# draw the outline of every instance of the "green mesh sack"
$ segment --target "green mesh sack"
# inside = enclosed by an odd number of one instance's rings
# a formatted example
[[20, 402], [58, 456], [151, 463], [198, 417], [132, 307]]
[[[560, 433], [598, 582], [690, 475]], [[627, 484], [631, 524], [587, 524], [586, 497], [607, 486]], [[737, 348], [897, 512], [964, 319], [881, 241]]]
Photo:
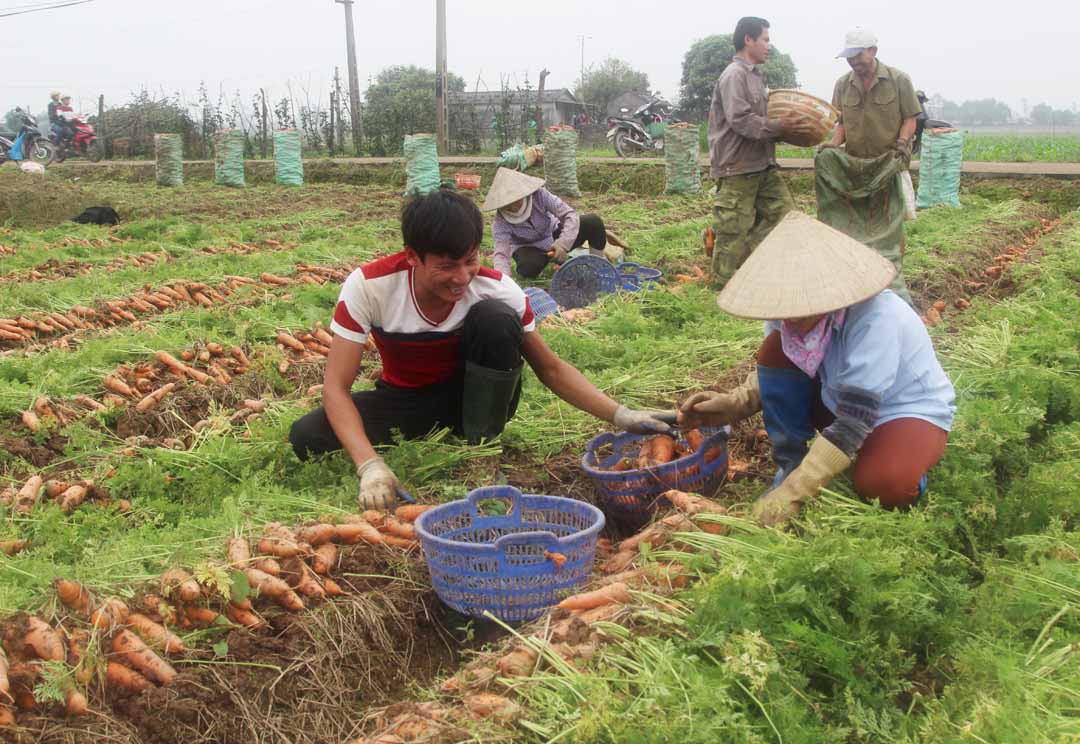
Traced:
[[669, 127], [666, 132], [665, 141], [665, 158], [666, 194], [695, 194], [702, 192], [701, 173], [699, 162], [699, 138], [697, 129], [692, 127], [683, 128]]
[[935, 135], [930, 131], [926, 131], [923, 136], [919, 172], [919, 180], [916, 205], [918, 209], [924, 209], [939, 205], [960, 207], [959, 193], [963, 154], [963, 132], [951, 132]]
[[544, 135], [544, 174], [547, 190], [559, 196], [570, 197], [580, 197], [581, 193], [578, 182], [577, 171], [577, 156], [578, 132], [571, 128], [560, 128], [556, 130], [550, 129]]
[[519, 171], [525, 171], [528, 166], [525, 153], [525, 145], [518, 143], [500, 153], [497, 166]]
[[244, 168], [244, 157], [245, 139], [242, 130], [233, 130], [219, 131], [215, 137], [215, 183], [232, 187], [242, 187], [246, 186]]
[[156, 181], [159, 186], [181, 186], [183, 182], [183, 144], [181, 134], [156, 134], [154, 138], [155, 152], [155, 165]]
[[406, 162], [407, 181], [405, 195], [410, 196], [424, 195], [440, 188], [441, 180], [439, 170], [439, 161], [435, 138], [433, 134], [417, 134], [415, 135], [406, 135], [404, 139], [404, 154]]
[[296, 129], [287, 129], [274, 131], [274, 153], [277, 183], [281, 185], [298, 186], [303, 185], [302, 137]]

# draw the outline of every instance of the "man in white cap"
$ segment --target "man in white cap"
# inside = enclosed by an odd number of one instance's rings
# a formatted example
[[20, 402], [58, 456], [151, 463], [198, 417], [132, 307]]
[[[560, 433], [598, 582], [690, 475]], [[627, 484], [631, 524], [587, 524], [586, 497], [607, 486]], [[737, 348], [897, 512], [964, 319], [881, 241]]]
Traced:
[[[888, 508], [908, 508], [925, 492], [927, 471], [942, 457], [955, 411], [955, 394], [918, 315], [888, 287], [896, 271], [888, 260], [837, 230], [799, 212], [790, 212], [736, 273], [718, 297], [719, 307], [735, 316], [770, 321], [767, 336], [757, 355], [757, 368], [741, 386], [727, 393], [708, 391], [693, 395], [680, 406], [679, 426], [727, 425], [762, 411], [778, 469], [772, 489], [756, 502], [753, 515], [765, 525], [778, 525], [789, 519], [831, 479], [853, 465], [852, 480], [857, 493]], [[820, 433], [808, 450], [816, 428]]]
[[893, 262], [898, 274], [890, 288], [910, 304], [911, 300], [903, 275], [902, 263], [905, 246], [902, 180], [908, 168], [918, 115], [922, 110], [910, 78], [898, 69], [886, 65], [877, 59], [877, 38], [873, 32], [858, 28], [847, 34], [843, 48], [838, 56], [846, 59], [852, 70], [839, 79], [834, 88], [832, 105], [842, 113], [832, 140], [820, 147], [815, 160], [815, 176], [819, 219], [859, 240]]
[[[643, 434], [668, 431], [676, 413], [629, 409], [604, 394], [571, 365], [559, 358], [541, 339], [528, 298], [510, 277], [480, 265], [479, 249], [483, 236], [483, 216], [472, 200], [455, 192], [441, 189], [409, 201], [402, 213], [403, 250], [368, 263], [353, 272], [343, 285], [330, 328], [334, 335], [325, 372], [322, 405], [293, 423], [288, 437], [299, 459], [345, 448], [356, 466], [360, 484], [358, 503], [362, 509], [385, 509], [397, 501], [398, 480], [373, 447], [393, 443], [395, 430], [408, 439], [421, 437], [436, 429], [449, 427], [472, 443], [499, 435], [516, 410], [521, 393], [523, 364], [528, 363], [542, 384], [570, 404], [625, 431]], [[383, 371], [373, 390], [352, 392], [369, 340], [378, 348]]]
[[563, 263], [572, 252], [583, 247], [588, 242], [590, 255], [605, 256], [608, 235], [603, 221], [598, 215], [588, 214], [580, 217], [572, 207], [544, 188], [545, 180], [507, 168], [499, 167], [484, 203], [483, 210], [496, 212], [493, 228], [495, 248], [493, 263], [496, 270], [511, 275], [511, 257], [519, 275], [526, 278], [536, 278], [550, 262]]
[[910, 78], [901, 71], [877, 60], [877, 36], [869, 30], [857, 28], [846, 35], [843, 49], [837, 57], [847, 59], [851, 71], [840, 78], [835, 85], [832, 101], [833, 106], [841, 112], [841, 118], [829, 147], [844, 145], [848, 154], [862, 158], [875, 158], [890, 150], [906, 161], [910, 159], [912, 142], [916, 127], [916, 117], [922, 110]]

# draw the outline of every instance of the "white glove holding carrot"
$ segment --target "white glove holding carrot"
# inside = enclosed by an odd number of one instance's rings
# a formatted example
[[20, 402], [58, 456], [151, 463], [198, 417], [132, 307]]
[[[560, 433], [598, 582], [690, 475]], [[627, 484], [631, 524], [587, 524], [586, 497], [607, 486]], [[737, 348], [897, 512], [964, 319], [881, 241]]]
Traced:
[[398, 479], [381, 458], [375, 457], [366, 461], [357, 467], [357, 475], [360, 479], [360, 489], [358, 499], [359, 507], [363, 510], [371, 510], [388, 511], [397, 501]]
[[551, 248], [548, 250], [547, 255], [555, 262], [560, 264], [566, 261], [568, 257], [568, 249], [564, 246], [557, 242], [552, 244]]
[[675, 423], [677, 413], [673, 411], [641, 410], [632, 410], [620, 404], [614, 415], [613, 422], [616, 427], [625, 431], [636, 434], [666, 433], [670, 431], [671, 425]]

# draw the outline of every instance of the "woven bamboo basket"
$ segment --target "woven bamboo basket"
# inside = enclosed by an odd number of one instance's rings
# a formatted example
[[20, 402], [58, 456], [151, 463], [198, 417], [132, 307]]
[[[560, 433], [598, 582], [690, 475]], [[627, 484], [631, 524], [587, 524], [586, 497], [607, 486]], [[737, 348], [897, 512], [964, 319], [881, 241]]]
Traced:
[[804, 130], [784, 137], [783, 141], [796, 146], [811, 147], [822, 143], [837, 124], [840, 114], [829, 102], [795, 89], [778, 89], [770, 91], [768, 101], [768, 118], [773, 119], [793, 114], [799, 117], [804, 126]]

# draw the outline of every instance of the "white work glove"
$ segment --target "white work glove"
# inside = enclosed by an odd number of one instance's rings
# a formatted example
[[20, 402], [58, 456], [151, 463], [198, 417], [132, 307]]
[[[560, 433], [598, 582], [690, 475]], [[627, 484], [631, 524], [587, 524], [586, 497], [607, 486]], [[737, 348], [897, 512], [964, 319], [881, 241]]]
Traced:
[[671, 429], [671, 424], [675, 423], [677, 413], [673, 411], [641, 410], [632, 410], [620, 404], [615, 413], [613, 420], [614, 425], [620, 429], [635, 434], [668, 433]]
[[361, 510], [371, 510], [388, 511], [398, 500], [397, 493], [399, 482], [397, 478], [381, 458], [375, 457], [366, 461], [357, 467], [356, 473], [360, 480], [360, 489], [358, 497], [358, 503]]

